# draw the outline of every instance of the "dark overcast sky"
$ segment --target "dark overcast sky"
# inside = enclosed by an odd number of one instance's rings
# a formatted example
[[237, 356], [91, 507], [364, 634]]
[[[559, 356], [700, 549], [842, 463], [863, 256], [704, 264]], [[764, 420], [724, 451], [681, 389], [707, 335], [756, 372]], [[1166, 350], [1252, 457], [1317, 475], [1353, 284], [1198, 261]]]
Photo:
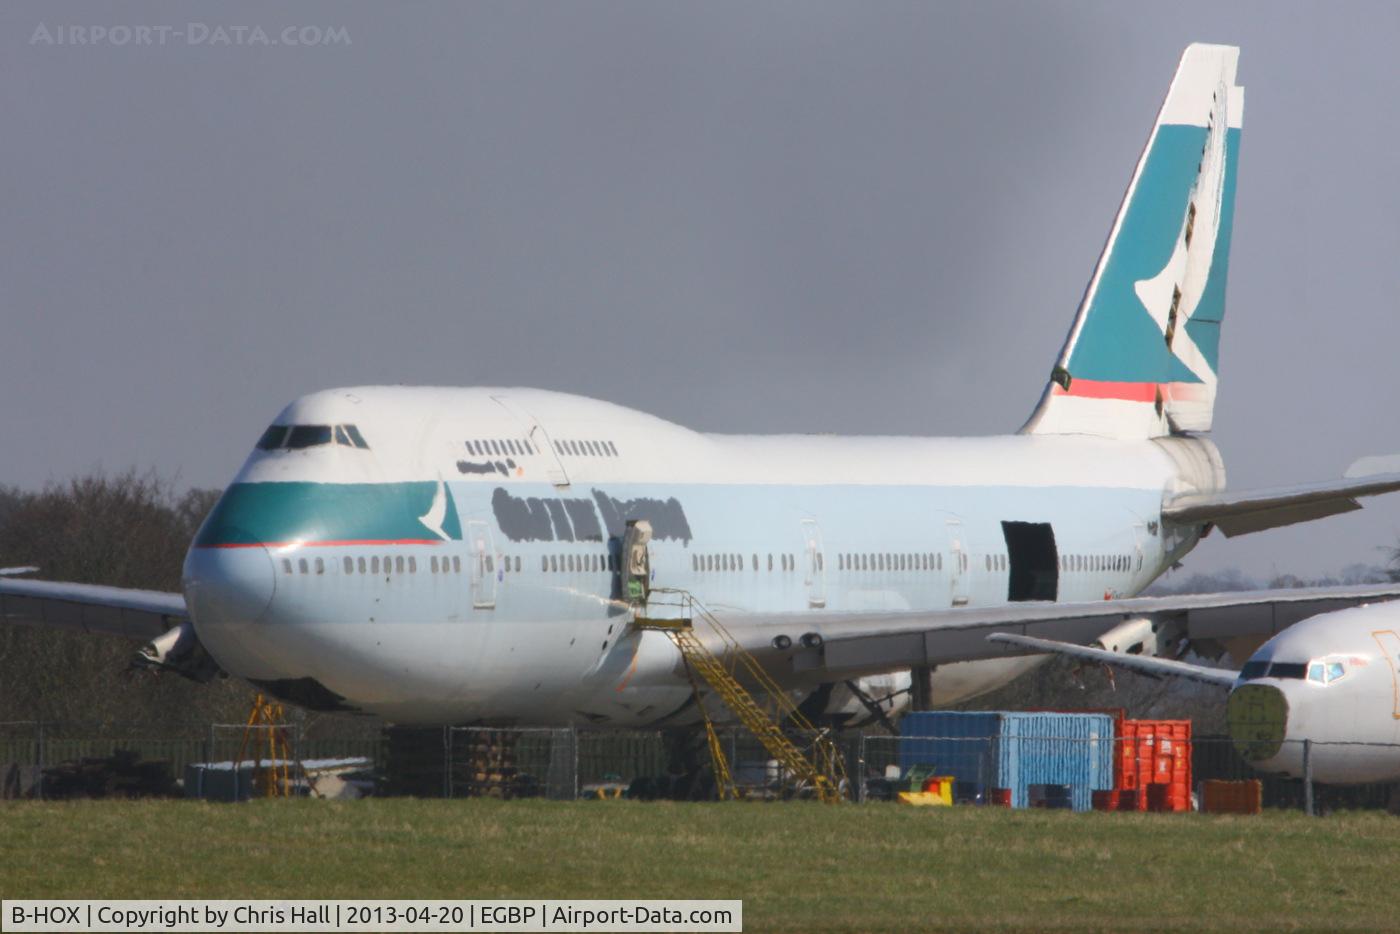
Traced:
[[[3, 217], [0, 221], [0, 482], [32, 488], [95, 468], [155, 467], [189, 485], [225, 484], [265, 424], [292, 397], [321, 387], [379, 382], [534, 385], [630, 404], [704, 431], [985, 434], [1016, 430], [1039, 395], [1182, 47], [1194, 40], [1239, 43], [1247, 104], [1216, 434], [1235, 487], [1335, 477], [1357, 456], [1400, 450], [1394, 356], [1400, 343], [1399, 5], [1392, 3], [508, 3], [429, 5], [7, 4], [0, 8]], [[1201, 547], [1189, 567], [1317, 572], [1374, 559], [1400, 528], [1400, 497], [1353, 516]], [[149, 26], [189, 32], [187, 26], [341, 26], [351, 44], [313, 47], [190, 44], [80, 46], [34, 43], [38, 26]]]

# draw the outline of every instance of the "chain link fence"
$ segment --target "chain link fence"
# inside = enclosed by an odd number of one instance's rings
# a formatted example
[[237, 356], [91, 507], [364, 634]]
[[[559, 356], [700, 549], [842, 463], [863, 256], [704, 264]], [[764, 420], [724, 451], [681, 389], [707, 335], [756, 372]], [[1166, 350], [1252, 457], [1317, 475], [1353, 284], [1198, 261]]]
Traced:
[[[1062, 807], [1075, 809], [1183, 811], [1202, 808], [1222, 790], [1256, 796], [1258, 807], [1320, 813], [1338, 809], [1393, 809], [1400, 803], [1395, 782], [1336, 783], [1336, 776], [1374, 777], [1400, 773], [1400, 744], [1282, 742], [1267, 762], [1275, 771], [1259, 773], [1227, 736], [1203, 736], [1150, 743], [1110, 737], [943, 737], [845, 733], [834, 736], [848, 768], [848, 797], [863, 804], [899, 800], [900, 793], [920, 795], [933, 779], [948, 780], [938, 788], [953, 804]], [[343, 738], [308, 737], [299, 724], [289, 724], [285, 731], [291, 756], [308, 768], [295, 793], [325, 793], [319, 777], [328, 773], [355, 784], [358, 793], [429, 797], [710, 799], [714, 790], [704, 745], [694, 733], [650, 731], [580, 731], [572, 729], [388, 728], [377, 734]], [[245, 724], [191, 724], [186, 727], [18, 721], [0, 723], [0, 798], [199, 796], [236, 800], [251, 794], [252, 779], [232, 766], [242, 756], [245, 771], [266, 763], [268, 744], [255, 733], [244, 747]], [[782, 799], [802, 794], [752, 734], [737, 730], [720, 733], [735, 778], [748, 797]], [[232, 773], [221, 785], [209, 777], [221, 768]], [[799, 747], [811, 738], [793, 734]]]

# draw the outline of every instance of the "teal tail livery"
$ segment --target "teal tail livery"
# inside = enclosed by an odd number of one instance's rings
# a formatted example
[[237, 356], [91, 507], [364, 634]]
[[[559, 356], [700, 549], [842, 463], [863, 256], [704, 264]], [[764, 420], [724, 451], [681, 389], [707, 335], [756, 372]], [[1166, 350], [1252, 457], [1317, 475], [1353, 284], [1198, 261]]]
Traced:
[[1230, 46], [1194, 44], [1186, 49], [1134, 174], [1043, 398], [1023, 431], [1035, 434], [1088, 434], [1127, 440], [1210, 430], [1219, 377], [1219, 351], [1237, 177], [1244, 88], [1234, 84], [1239, 50]]
[[[127, 636], [144, 642], [135, 664], [203, 680], [223, 672], [306, 709], [374, 714], [397, 724], [696, 728], [727, 713], [714, 693], [695, 688], [686, 659], [654, 621], [696, 608], [696, 633], [718, 652], [742, 647], [782, 692], [828, 725], [886, 721], [905, 706], [955, 703], [999, 687], [1067, 646], [1166, 662], [1148, 669], [1233, 685], [1235, 675], [1205, 674], [1175, 660], [1190, 647], [1247, 658], [1264, 640], [1307, 615], [1400, 597], [1400, 584], [1144, 598], [1141, 592], [1208, 534], [1242, 535], [1358, 509], [1360, 498], [1400, 490], [1400, 458], [1381, 455], [1358, 463], [1346, 478], [1264, 490], [1227, 490], [1223, 459], [1210, 438], [1242, 109], [1234, 48], [1193, 44], [1184, 55], [1039, 407], [1023, 431], [974, 437], [707, 434], [605, 401], [523, 387], [360, 386], [314, 392], [291, 401], [262, 433], [187, 552], [180, 594], [27, 579], [22, 568], [0, 569], [0, 620]], [[1400, 604], [1382, 604], [1346, 625], [1343, 640], [1272, 642], [1267, 670], [1293, 674], [1287, 703], [1314, 689], [1308, 662], [1339, 650], [1353, 669], [1373, 657], [1369, 675], [1349, 674], [1324, 711], [1352, 711], [1349, 683], [1382, 698], [1364, 732], [1315, 735], [1400, 741], [1400, 706], [1390, 707], [1391, 636], [1377, 643], [1371, 632], [1400, 632]], [[1315, 728], [1297, 705], [1280, 738]]]

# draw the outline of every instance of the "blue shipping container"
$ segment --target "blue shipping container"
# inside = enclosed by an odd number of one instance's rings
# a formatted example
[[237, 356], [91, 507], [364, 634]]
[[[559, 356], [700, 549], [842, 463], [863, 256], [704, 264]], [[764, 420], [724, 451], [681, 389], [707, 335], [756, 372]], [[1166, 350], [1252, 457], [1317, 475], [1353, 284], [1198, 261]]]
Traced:
[[1113, 718], [1103, 714], [932, 711], [907, 714], [900, 722], [899, 763], [903, 775], [914, 765], [933, 766], [937, 774], [989, 788], [1010, 788], [1013, 807], [1028, 807], [1030, 785], [1070, 785], [1074, 811], [1091, 810], [1093, 791], [1113, 789]]

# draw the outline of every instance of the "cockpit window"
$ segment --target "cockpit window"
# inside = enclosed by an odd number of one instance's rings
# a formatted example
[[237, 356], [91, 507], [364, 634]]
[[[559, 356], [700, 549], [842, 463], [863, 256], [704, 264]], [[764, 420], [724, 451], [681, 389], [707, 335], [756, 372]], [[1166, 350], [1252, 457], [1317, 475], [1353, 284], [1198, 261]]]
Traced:
[[273, 425], [266, 430], [256, 446], [261, 450], [290, 449], [301, 449], [334, 443], [341, 446], [351, 447], [368, 450], [369, 446], [354, 424], [337, 425]]
[[288, 426], [282, 425], [273, 425], [267, 428], [257, 443], [257, 448], [263, 450], [272, 450], [281, 447], [284, 441], [288, 430]]
[[1264, 677], [1267, 671], [1269, 663], [1266, 661], [1248, 661], [1242, 668], [1240, 677], [1244, 680], [1251, 680]]
[[1261, 661], [1249, 661], [1242, 667], [1241, 674], [1241, 680], [1251, 680], [1266, 677], [1301, 680], [1309, 677], [1309, 663], [1296, 663]]
[[343, 426], [353, 445], [358, 448], [364, 449], [368, 449], [369, 446], [355, 425], [351, 424]]
[[1326, 683], [1326, 666], [1322, 663], [1318, 662], [1314, 662], [1309, 665], [1307, 680], [1318, 683]]
[[1268, 676], [1274, 678], [1303, 680], [1307, 675], [1307, 663], [1292, 663], [1272, 662], [1269, 667]]
[[1329, 662], [1327, 665], [1327, 682], [1330, 683], [1343, 677], [1346, 674], [1344, 666], [1341, 662]]
[[293, 425], [285, 445], [290, 449], [300, 449], [319, 445], [332, 443], [332, 428], [328, 425]]

